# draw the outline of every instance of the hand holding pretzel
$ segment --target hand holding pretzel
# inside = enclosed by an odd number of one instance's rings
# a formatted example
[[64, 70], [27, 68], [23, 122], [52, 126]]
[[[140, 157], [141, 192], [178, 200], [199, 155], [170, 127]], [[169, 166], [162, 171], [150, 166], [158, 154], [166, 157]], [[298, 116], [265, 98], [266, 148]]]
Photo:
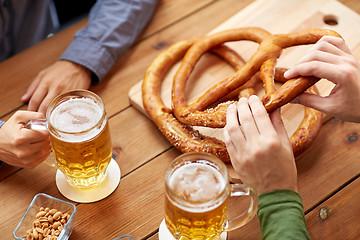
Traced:
[[[208, 136], [204, 136], [190, 126], [224, 127], [226, 122], [226, 110], [234, 101], [223, 102], [213, 108], [209, 108], [209, 106], [224, 99], [228, 99], [230, 95], [248, 89], [258, 77], [264, 82], [265, 94], [262, 99], [267, 111], [271, 112], [287, 103], [306, 90], [316, 94], [316, 87], [310, 87], [320, 79], [316, 77], [298, 77], [287, 81], [281, 76], [284, 70], [275, 68], [277, 59], [284, 48], [304, 44], [313, 44], [323, 36], [328, 35], [340, 37], [336, 32], [328, 30], [318, 29], [309, 30], [291, 34], [282, 34], [272, 35], [261, 28], [242, 28], [228, 30], [200, 38], [181, 41], [171, 46], [164, 52], [159, 55], [148, 68], [144, 80], [142, 90], [143, 103], [147, 112], [162, 132], [173, 145], [183, 152], [198, 151], [212, 153], [226, 162], [230, 161], [225, 145], [222, 141]], [[209, 88], [202, 96], [188, 104], [185, 100], [185, 90], [186, 82], [195, 64], [204, 53], [211, 50], [233, 66], [236, 72], [232, 75]], [[296, 156], [302, 153], [313, 141], [317, 135], [321, 125], [322, 113], [306, 107], [304, 119], [290, 139]], [[167, 108], [163, 103], [160, 97], [160, 85], [165, 72], [184, 55], [182, 63], [174, 78], [172, 92], [172, 109]], [[224, 42], [246, 40], [259, 43], [259, 48], [246, 64], [239, 56], [228, 48], [221, 47]], [[275, 91], [274, 77], [283, 82], [286, 81], [279, 90]]]
[[292, 149], [287, 133], [280, 116], [279, 108], [268, 115], [258, 96], [251, 96], [249, 99], [241, 98], [237, 105], [234, 104], [230, 106], [227, 112], [227, 123], [224, 132], [225, 142], [231, 159], [232, 165], [242, 181], [250, 184], [256, 187], [259, 195], [265, 192], [278, 189], [291, 189], [297, 192], [297, 172]]
[[[219, 98], [224, 96], [242, 85], [258, 72], [260, 71], [260, 75], [264, 84], [265, 94], [263, 101], [267, 111], [271, 112], [287, 103], [303, 92], [319, 80], [319, 78], [313, 77], [302, 77], [288, 80], [278, 91], [275, 91], [274, 77], [275, 69], [275, 64], [283, 49], [293, 46], [305, 44], [311, 44], [315, 43], [324, 35], [340, 36], [335, 32], [329, 30], [317, 29], [309, 30], [291, 34], [282, 34], [272, 35], [259, 28], [246, 28], [229, 30], [207, 36], [196, 42], [188, 51], [184, 57], [182, 64], [174, 77], [172, 92], [172, 99], [174, 114], [183, 123], [193, 125], [215, 127], [225, 127], [225, 105], [222, 109], [211, 111], [202, 111], [207, 107], [216, 102]], [[200, 97], [189, 105], [185, 100], [185, 90], [186, 82], [195, 64], [203, 54], [212, 48], [226, 42], [240, 40], [247, 40], [260, 43], [259, 48], [246, 64], [234, 74], [213, 86]]]
[[307, 93], [301, 94], [293, 101], [323, 112], [328, 115], [333, 116], [346, 121], [360, 122], [360, 111], [357, 109], [360, 104], [360, 62], [352, 55], [350, 50], [343, 39], [329, 36], [325, 36], [318, 41], [302, 59], [285, 73], [285, 77], [290, 78], [298, 76], [315, 76], [320, 78], [324, 78], [336, 84], [329, 96], [323, 97]]

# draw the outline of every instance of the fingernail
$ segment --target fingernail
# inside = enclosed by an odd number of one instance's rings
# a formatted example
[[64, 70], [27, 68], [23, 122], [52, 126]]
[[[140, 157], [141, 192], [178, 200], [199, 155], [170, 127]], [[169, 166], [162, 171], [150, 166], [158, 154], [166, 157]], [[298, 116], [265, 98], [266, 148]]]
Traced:
[[234, 108], [237, 106], [235, 105], [237, 104], [233, 103], [229, 105], [227, 109], [230, 110], [228, 109]]
[[284, 76], [286, 79], [289, 74], [289, 70], [288, 70], [284, 72]]
[[26, 101], [27, 97], [26, 93], [25, 95], [22, 96], [21, 99], [23, 102]]
[[260, 98], [256, 95], [252, 95], [248, 98], [251, 99], [249, 98], [254, 98], [258, 99]]

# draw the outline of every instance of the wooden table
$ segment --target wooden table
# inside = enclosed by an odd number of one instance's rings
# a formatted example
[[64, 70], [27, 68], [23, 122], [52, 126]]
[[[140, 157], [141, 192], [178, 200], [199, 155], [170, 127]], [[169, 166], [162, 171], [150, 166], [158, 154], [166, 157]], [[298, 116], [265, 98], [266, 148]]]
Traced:
[[[150, 120], [130, 104], [128, 91], [142, 79], [148, 65], [163, 49], [176, 41], [189, 37], [205, 35], [232, 16], [257, 1], [249, 0], [194, 0], [162, 0], [159, 4], [151, 21], [136, 43], [115, 65], [101, 84], [90, 88], [104, 100], [110, 123], [114, 153], [122, 172], [122, 179], [116, 191], [104, 200], [89, 204], [76, 204], [78, 209], [74, 230], [70, 239], [111, 239], [128, 233], [136, 239], [158, 239], [158, 228], [164, 216], [164, 174], [169, 163], [181, 153], [171, 146]], [[360, 213], [360, 160], [360, 125], [331, 118], [327, 118], [315, 143], [301, 156], [297, 158], [299, 193], [302, 194], [309, 234], [314, 239], [360, 239], [360, 223], [358, 217]], [[6, 121], [17, 109], [26, 109], [19, 99], [29, 85], [32, 79], [40, 70], [56, 61], [71, 41], [75, 32], [86, 24], [86, 19], [76, 24], [35, 46], [5, 61], [0, 64], [0, 118]], [[0, 167], [0, 227], [1, 239], [12, 239], [12, 233], [33, 197], [40, 192], [46, 193], [55, 197], [66, 200], [57, 189], [55, 182], [55, 170], [45, 164], [41, 164], [33, 170], [21, 169], [6, 165]], [[248, 225], [229, 234], [229, 239], [260, 239], [258, 221], [255, 217]], [[356, 0], [339, 0], [345, 5], [360, 14], [360, 2]], [[301, 0], [288, 0], [282, 2], [293, 2], [295, 10]], [[356, 48], [354, 53], [358, 58], [360, 51]]]

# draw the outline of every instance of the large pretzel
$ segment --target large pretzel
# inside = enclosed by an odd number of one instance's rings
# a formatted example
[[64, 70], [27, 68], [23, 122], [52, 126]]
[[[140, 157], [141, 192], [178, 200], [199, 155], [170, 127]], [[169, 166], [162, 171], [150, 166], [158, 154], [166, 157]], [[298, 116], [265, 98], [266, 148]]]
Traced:
[[[153, 120], [163, 134], [169, 141], [174, 146], [182, 152], [189, 152], [193, 151], [198, 152], [208, 152], [220, 158], [225, 162], [229, 162], [230, 160], [225, 144], [220, 140], [213, 137], [203, 135], [198, 131], [193, 129], [191, 126], [180, 123], [174, 116], [171, 109], [165, 106], [160, 96], [161, 83], [165, 74], [170, 67], [181, 58], [192, 44], [199, 39], [195, 38], [180, 41], [172, 45], [165, 51], [156, 57], [148, 68], [146, 72], [142, 87], [142, 96], [144, 108]], [[213, 50], [220, 55], [236, 68], [241, 60], [236, 53], [223, 46]]]
[[[257, 28], [242, 28], [224, 31], [203, 37], [201, 41], [197, 41], [187, 52], [183, 59], [182, 63], [174, 77], [172, 92], [172, 101], [174, 114], [178, 120], [185, 124], [189, 124], [198, 126], [217, 127], [224, 127], [226, 122], [226, 110], [229, 104], [224, 104], [216, 108], [203, 111], [206, 108], [235, 89], [241, 86], [260, 70], [260, 76], [264, 83], [265, 94], [263, 100], [266, 110], [270, 112], [282, 106], [290, 101], [303, 92], [319, 80], [317, 77], [302, 77], [289, 80], [277, 91], [275, 91], [274, 76], [274, 72], [276, 61], [283, 49], [293, 46], [305, 44], [311, 44], [316, 43], [323, 35], [330, 35], [340, 37], [340, 35], [333, 31], [322, 29], [313, 29], [290, 34], [285, 34], [269, 35], [263, 34], [264, 30]], [[203, 54], [213, 47], [226, 42], [240, 40], [249, 40], [261, 43], [259, 48], [246, 64], [234, 74], [213, 86], [200, 97], [188, 106], [185, 98], [185, 90], [186, 82], [195, 64]]]
[[[210, 105], [222, 99], [227, 99], [247, 87], [251, 87], [259, 75], [265, 86], [265, 94], [263, 98], [264, 105], [268, 111], [272, 111], [290, 101], [299, 94], [307, 89], [311, 92], [316, 93], [316, 87], [308, 88], [320, 79], [312, 77], [300, 78], [287, 81], [282, 77], [283, 69], [275, 69], [276, 60], [280, 55], [283, 48], [296, 45], [314, 43], [325, 35], [340, 36], [333, 31], [316, 29], [288, 35], [273, 35], [259, 28], [244, 28], [225, 31], [204, 37], [184, 40], [174, 44], [156, 58], [148, 68], [143, 83], [142, 90], [143, 104], [145, 109], [161, 131], [172, 144], [182, 152], [188, 152], [195, 151], [212, 153], [226, 162], [230, 160], [224, 143], [216, 138], [205, 136], [193, 129], [190, 125], [218, 127], [224, 126], [227, 106], [235, 101], [225, 102], [213, 109], [205, 109]], [[223, 58], [237, 70], [232, 76], [213, 86], [199, 98], [193, 101], [187, 106], [184, 93], [186, 81], [199, 57], [210, 49]], [[313, 142], [319, 131], [322, 121], [322, 113], [306, 107], [304, 119], [290, 139], [292, 143], [295, 156], [299, 155]], [[164, 75], [171, 66], [185, 54], [182, 64], [175, 76], [173, 84], [173, 109], [167, 108], [162, 101], [160, 95], [160, 86]], [[238, 40], [248, 40], [260, 43], [258, 50], [245, 64], [242, 59], [230, 49], [220, 44], [230, 41]], [[275, 93], [274, 76], [284, 83], [279, 90]], [[173, 116], [173, 110], [177, 117]]]

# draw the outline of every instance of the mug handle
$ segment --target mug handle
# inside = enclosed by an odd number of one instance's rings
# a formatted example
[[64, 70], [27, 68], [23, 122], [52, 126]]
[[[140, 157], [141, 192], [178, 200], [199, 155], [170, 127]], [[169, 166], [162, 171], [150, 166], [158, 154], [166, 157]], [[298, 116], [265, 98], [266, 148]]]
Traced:
[[255, 215], [257, 211], [258, 207], [258, 196], [255, 190], [251, 185], [247, 184], [231, 184], [230, 187], [231, 193], [230, 197], [238, 197], [249, 196], [250, 198], [250, 202], [248, 210], [237, 217], [235, 219], [229, 220], [224, 230], [227, 231], [231, 231], [239, 228], [243, 226], [249, 222]]
[[[30, 120], [26, 123], [25, 128], [29, 129], [38, 130], [48, 130], [48, 124], [46, 119], [32, 119], [34, 120]], [[53, 151], [51, 150], [49, 157], [44, 161], [46, 164], [52, 167], [56, 167], [55, 162], [56, 164], [55, 158], [53, 155]]]

